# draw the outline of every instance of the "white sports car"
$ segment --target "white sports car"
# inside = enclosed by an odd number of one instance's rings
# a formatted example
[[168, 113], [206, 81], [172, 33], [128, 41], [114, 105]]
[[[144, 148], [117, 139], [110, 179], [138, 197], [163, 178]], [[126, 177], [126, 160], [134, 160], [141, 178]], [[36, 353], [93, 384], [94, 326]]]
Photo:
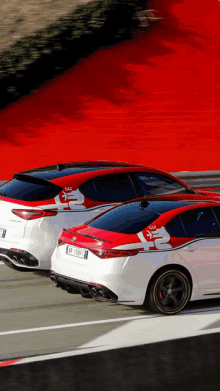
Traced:
[[45, 167], [17, 174], [0, 188], [0, 259], [10, 267], [16, 267], [23, 270], [30, 268], [50, 269], [52, 254], [55, 248], [59, 234], [62, 228], [67, 228], [81, 223], [95, 216], [113, 205], [142, 196], [152, 196], [160, 194], [181, 194], [186, 198], [200, 199], [213, 198], [220, 199], [220, 196], [214, 193], [199, 193], [183, 182], [169, 174], [152, 168], [133, 164], [116, 162], [103, 162], [77, 162]]
[[127, 202], [115, 207], [80, 226], [63, 230], [58, 240], [58, 245], [53, 254], [52, 258], [51, 279], [55, 285], [73, 293], [81, 292], [82, 296], [92, 297], [97, 300], [136, 305], [146, 304], [151, 310], [167, 315], [174, 314], [183, 309], [189, 300], [215, 298], [220, 296], [220, 203], [213, 201], [206, 202], [184, 201], [181, 195], [170, 201], [164, 196], [159, 200], [148, 201], [144, 198]]

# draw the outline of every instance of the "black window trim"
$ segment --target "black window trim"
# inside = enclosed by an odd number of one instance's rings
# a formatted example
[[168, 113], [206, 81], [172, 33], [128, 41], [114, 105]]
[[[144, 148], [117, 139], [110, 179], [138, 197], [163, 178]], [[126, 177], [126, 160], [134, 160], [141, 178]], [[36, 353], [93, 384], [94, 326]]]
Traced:
[[132, 174], [131, 176], [132, 172], [128, 173], [130, 172], [127, 173], [131, 183], [134, 190], [134, 192], [136, 196], [136, 198], [139, 198], [137, 191], [137, 190], [134, 183], [132, 179]]

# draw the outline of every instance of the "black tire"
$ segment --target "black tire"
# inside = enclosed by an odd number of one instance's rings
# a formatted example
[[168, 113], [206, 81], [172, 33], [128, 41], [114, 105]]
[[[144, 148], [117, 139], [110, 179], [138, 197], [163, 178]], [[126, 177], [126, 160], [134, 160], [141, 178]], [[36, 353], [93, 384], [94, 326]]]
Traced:
[[153, 279], [149, 288], [147, 300], [147, 304], [151, 311], [166, 315], [173, 315], [177, 313], [183, 309], [186, 305], [189, 300], [191, 293], [191, 287], [189, 279], [185, 273], [179, 270], [167, 270], [162, 272]]

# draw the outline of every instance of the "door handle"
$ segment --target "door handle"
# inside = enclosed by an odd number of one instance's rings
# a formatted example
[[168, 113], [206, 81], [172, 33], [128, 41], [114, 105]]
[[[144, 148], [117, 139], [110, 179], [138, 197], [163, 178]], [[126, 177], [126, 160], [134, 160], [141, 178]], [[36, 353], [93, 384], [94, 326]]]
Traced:
[[189, 247], [185, 247], [184, 246], [183, 251], [192, 252], [196, 251], [197, 248], [196, 247], [192, 247], [188, 246]]

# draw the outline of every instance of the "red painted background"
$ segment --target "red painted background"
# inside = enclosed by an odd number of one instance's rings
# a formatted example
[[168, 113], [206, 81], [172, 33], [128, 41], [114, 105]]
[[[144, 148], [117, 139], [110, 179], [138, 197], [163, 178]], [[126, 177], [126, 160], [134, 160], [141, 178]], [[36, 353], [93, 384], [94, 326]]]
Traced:
[[220, 169], [219, 144], [220, 126], [220, 0], [155, 0], [150, 3], [150, 7], [158, 11], [157, 16], [164, 17], [146, 34], [140, 33], [136, 39], [107, 49], [102, 49], [83, 61], [63, 75], [28, 97], [21, 100], [0, 113], [1, 162], [0, 179], [8, 179], [15, 172], [34, 167], [66, 161], [108, 159], [141, 163], [169, 171], [192, 170], [207, 170]]

